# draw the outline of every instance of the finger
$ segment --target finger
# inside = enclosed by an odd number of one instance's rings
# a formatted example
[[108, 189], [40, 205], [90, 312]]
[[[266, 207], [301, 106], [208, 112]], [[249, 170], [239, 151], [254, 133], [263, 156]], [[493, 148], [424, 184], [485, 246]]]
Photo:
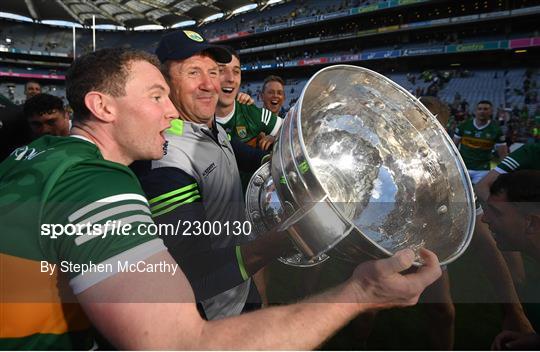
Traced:
[[531, 334], [527, 335], [521, 335], [521, 336], [511, 340], [504, 344], [505, 349], [520, 350], [533, 350], [531, 349], [537, 350], [540, 346], [540, 342], [539, 338], [537, 334]]
[[419, 252], [419, 253], [423, 260], [424, 264], [414, 273], [407, 275], [410, 279], [416, 280], [417, 282], [425, 287], [428, 286], [434, 282], [440, 277], [442, 273], [438, 259], [436, 255], [432, 252], [422, 247]]
[[497, 350], [502, 350], [506, 349], [506, 344], [511, 341], [519, 337], [519, 334], [512, 331], [503, 331], [497, 335], [492, 345], [492, 349]]
[[507, 338], [504, 331], [495, 337], [495, 338], [492, 344], [491, 349], [494, 350], [500, 350], [504, 349], [501, 347], [504, 345], [504, 341], [508, 340], [507, 339]]
[[395, 253], [392, 257], [375, 261], [374, 265], [376, 270], [383, 276], [388, 276], [393, 274], [398, 273], [409, 268], [412, 264], [415, 256], [413, 251], [409, 249], [404, 249], [406, 250], [401, 250]]

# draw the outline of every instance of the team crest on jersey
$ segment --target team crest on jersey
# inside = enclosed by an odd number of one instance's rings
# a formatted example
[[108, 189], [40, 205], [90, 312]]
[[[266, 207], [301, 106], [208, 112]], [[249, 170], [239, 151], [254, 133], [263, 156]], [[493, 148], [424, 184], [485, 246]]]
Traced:
[[239, 137], [241, 138], [245, 138], [247, 135], [247, 130], [245, 126], [236, 126], [236, 131]]
[[193, 31], [186, 30], [182, 31], [185, 33], [187, 37], [197, 42], [203, 42], [204, 40], [202, 36], [198, 33]]

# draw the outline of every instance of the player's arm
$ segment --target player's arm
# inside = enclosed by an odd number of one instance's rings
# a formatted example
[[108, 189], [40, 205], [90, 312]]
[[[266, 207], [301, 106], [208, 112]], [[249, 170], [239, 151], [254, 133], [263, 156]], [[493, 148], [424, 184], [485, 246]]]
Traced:
[[[188, 282], [182, 274], [173, 276], [159, 273], [120, 273], [87, 289], [78, 295], [79, 301], [92, 322], [105, 337], [119, 349], [172, 349], [177, 350], [222, 349], [261, 349], [265, 350], [288, 349], [314, 349], [359, 313], [372, 309], [415, 304], [424, 288], [437, 279], [441, 272], [437, 258], [431, 252], [423, 251], [425, 265], [416, 273], [404, 275], [399, 273], [411, 266], [413, 259], [412, 251], [402, 251], [390, 258], [362, 263], [355, 271], [352, 278], [345, 283], [327, 292], [294, 305], [269, 308], [235, 317], [210, 322], [202, 320], [196, 309]], [[148, 258], [148, 262], [173, 264], [174, 260], [166, 251]]]
[[475, 186], [475, 193], [478, 197], [481, 203], [485, 203], [490, 194], [490, 188], [492, 184], [493, 184], [500, 174], [496, 169], [491, 169], [485, 177], [481, 179]]
[[499, 129], [498, 133], [496, 137], [496, 141], [495, 148], [498, 154], [499, 159], [502, 160], [508, 155], [508, 145], [507, 147], [505, 136], [500, 129]]
[[264, 132], [268, 135], [275, 137], [278, 135], [280, 129], [283, 122], [283, 119], [282, 119], [268, 110], [263, 108], [262, 111], [262, 116], [266, 116], [263, 121], [263, 124], [266, 120]]
[[496, 150], [498, 155], [501, 160], [505, 158], [508, 154], [508, 147], [506, 143], [498, 143], [495, 147]]
[[479, 198], [485, 202], [489, 195], [489, 189], [498, 176], [501, 174], [534, 167], [531, 163], [531, 160], [534, 160], [534, 156], [536, 151], [534, 144], [530, 144], [521, 147], [505, 157], [497, 166], [496, 168], [492, 170], [476, 185], [475, 189]]

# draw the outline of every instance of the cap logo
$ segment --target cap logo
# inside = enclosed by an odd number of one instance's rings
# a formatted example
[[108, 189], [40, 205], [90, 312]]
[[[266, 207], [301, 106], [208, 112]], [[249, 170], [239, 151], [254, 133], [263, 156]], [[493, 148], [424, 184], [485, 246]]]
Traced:
[[197, 42], [203, 42], [204, 40], [202, 36], [196, 32], [192, 31], [184, 30], [183, 32], [185, 33], [188, 38]]

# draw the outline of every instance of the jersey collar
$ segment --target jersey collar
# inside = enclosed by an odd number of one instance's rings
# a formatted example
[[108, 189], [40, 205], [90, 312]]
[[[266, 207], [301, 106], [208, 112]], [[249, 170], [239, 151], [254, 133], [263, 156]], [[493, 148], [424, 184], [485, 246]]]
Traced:
[[215, 119], [215, 120], [222, 125], [227, 123], [231, 120], [234, 115], [236, 107], [236, 101], [233, 106], [233, 108], [231, 112], [224, 117], [218, 117], [216, 114]]
[[476, 129], [481, 130], [486, 128], [487, 127], [491, 124], [491, 120], [490, 120], [484, 125], [480, 127], [477, 125], [476, 120], [477, 119], [473, 119], [473, 124]]
[[86, 137], [79, 135], [75, 134], [71, 134], [70, 137], [76, 138], [86, 141], [95, 145], [95, 143], [91, 140]]

